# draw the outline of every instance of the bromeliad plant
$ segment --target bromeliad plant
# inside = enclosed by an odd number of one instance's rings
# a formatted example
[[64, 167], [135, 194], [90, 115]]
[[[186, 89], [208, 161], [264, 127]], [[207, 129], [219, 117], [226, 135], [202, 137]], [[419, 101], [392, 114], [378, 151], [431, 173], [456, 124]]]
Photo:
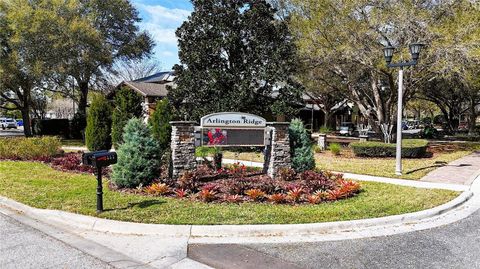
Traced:
[[177, 180], [168, 178], [157, 180], [151, 185], [143, 189], [144, 194], [157, 196], [162, 195], [180, 199], [188, 198], [195, 201], [224, 203], [261, 202], [267, 202], [273, 204], [303, 204], [308, 203], [313, 205], [352, 197], [360, 192], [361, 188], [359, 183], [343, 179], [341, 175], [325, 172], [306, 171], [298, 174], [291, 169], [284, 169], [279, 177], [275, 179], [263, 174], [255, 173], [248, 173], [249, 169], [243, 165], [237, 164], [217, 170], [202, 166], [195, 171], [183, 173]]
[[259, 201], [265, 196], [265, 192], [259, 189], [250, 189], [246, 191], [245, 194], [248, 195], [249, 198], [254, 201]]
[[147, 187], [146, 186], [145, 192], [151, 195], [158, 196], [164, 195], [170, 192], [170, 188], [167, 184], [163, 183], [155, 183], [151, 185]]

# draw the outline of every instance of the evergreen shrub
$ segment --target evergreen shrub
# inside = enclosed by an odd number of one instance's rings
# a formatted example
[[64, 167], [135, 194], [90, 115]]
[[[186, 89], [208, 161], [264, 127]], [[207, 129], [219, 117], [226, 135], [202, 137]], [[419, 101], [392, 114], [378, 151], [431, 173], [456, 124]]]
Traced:
[[171, 128], [170, 121], [172, 121], [172, 108], [169, 103], [168, 99], [164, 99], [156, 103], [156, 108], [153, 114], [149, 120], [149, 124], [152, 129], [152, 135], [158, 142], [162, 151], [164, 151], [170, 148], [171, 136]]
[[122, 88], [115, 93], [114, 102], [114, 106], [112, 116], [112, 141], [115, 148], [118, 148], [121, 143], [123, 143], [123, 130], [125, 126], [129, 119], [136, 117], [138, 118], [142, 116], [143, 109], [142, 108], [142, 97], [131, 89], [127, 88]]
[[161, 155], [158, 142], [151, 135], [150, 128], [143, 123], [139, 118], [132, 118], [127, 123], [124, 129], [123, 136], [123, 142], [117, 150], [118, 158], [117, 164], [113, 166], [112, 180], [117, 186], [122, 187], [134, 188], [140, 186], [147, 186], [160, 175], [160, 165]]
[[294, 119], [291, 123], [289, 129], [290, 143], [291, 149], [292, 163], [292, 167], [297, 173], [302, 172], [313, 169], [315, 167], [315, 163], [314, 156], [311, 143], [310, 138], [304, 126], [303, 122], [299, 119]]
[[92, 103], [89, 109], [87, 117], [87, 124], [85, 134], [87, 148], [91, 151], [106, 150], [110, 150], [112, 145], [111, 134], [111, 117], [112, 109], [109, 103], [103, 95], [96, 95], [93, 99]]
[[60, 136], [68, 139], [70, 136], [70, 124], [68, 119], [32, 119], [32, 131], [34, 135], [39, 136]]
[[[381, 142], [369, 141], [371, 142], [359, 142], [351, 143], [350, 145], [353, 149], [354, 155], [362, 157], [396, 157], [396, 144], [389, 144]], [[425, 156], [427, 151], [428, 141], [421, 139], [406, 139], [402, 141], [402, 158], [420, 158]]]
[[76, 139], [82, 139], [83, 142], [85, 139], [86, 118], [85, 114], [81, 113], [82, 112], [77, 112], [74, 116], [72, 120], [70, 122], [70, 134], [71, 138]]

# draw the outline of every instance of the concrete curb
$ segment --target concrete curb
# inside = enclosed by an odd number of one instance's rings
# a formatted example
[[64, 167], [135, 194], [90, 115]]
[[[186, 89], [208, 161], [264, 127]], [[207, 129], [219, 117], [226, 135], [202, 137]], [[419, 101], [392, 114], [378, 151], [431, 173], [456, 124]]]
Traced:
[[452, 201], [434, 208], [417, 212], [378, 218], [344, 221], [320, 223], [304, 224], [286, 224], [264, 225], [214, 225], [210, 226], [200, 225], [192, 225], [191, 238], [209, 238], [213, 237], [217, 238], [228, 237], [278, 237], [324, 235], [334, 233], [354, 230], [376, 226], [380, 226], [410, 223], [422, 220], [440, 215], [456, 208], [468, 201], [473, 196], [472, 192], [468, 191], [463, 193]]
[[405, 214], [369, 219], [321, 223], [303, 224], [246, 225], [173, 225], [153, 224], [133, 223], [104, 219], [55, 210], [36, 209], [4, 197], [0, 197], [0, 206], [5, 207], [42, 222], [81, 230], [117, 234], [140, 235], [159, 235], [167, 237], [214, 238], [237, 237], [235, 238], [252, 237], [269, 237], [302, 236], [323, 235], [371, 227], [380, 226], [412, 223], [443, 214], [460, 206], [470, 199], [473, 195], [471, 191], [466, 191], [456, 198], [449, 202], [431, 209]]

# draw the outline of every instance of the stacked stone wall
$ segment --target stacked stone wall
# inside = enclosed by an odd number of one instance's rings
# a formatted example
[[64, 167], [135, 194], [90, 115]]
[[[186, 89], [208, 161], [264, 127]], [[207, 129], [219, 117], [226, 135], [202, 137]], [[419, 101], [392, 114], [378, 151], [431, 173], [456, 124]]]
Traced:
[[172, 154], [172, 161], [173, 171], [172, 175], [175, 179], [180, 176], [187, 171], [193, 171], [196, 167], [195, 149], [195, 145], [194, 128], [196, 124], [195, 122], [171, 122], [172, 130], [171, 148]]

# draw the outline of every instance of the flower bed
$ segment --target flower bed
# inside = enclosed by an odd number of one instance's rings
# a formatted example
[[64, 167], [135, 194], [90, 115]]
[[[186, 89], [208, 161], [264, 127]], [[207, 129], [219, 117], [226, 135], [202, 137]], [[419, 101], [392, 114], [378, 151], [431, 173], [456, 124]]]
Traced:
[[278, 179], [273, 179], [254, 170], [239, 164], [216, 171], [204, 166], [199, 167], [196, 171], [186, 173], [177, 180], [163, 179], [147, 187], [121, 191], [133, 192], [145, 195], [175, 197], [181, 199], [188, 199], [205, 202], [232, 203], [250, 202], [280, 204], [284, 203], [293, 204], [300, 204], [304, 203], [317, 204], [351, 197], [360, 192], [360, 183], [343, 179], [342, 175], [320, 172], [308, 171], [298, 174], [289, 169], [284, 170]]

